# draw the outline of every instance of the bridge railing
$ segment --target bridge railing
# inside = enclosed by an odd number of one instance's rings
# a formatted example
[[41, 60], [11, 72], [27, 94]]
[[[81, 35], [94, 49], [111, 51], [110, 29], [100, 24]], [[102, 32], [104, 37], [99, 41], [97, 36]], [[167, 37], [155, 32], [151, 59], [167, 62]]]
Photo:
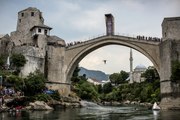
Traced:
[[[122, 36], [132, 38], [135, 40], [139, 40], [137, 41], [141, 40], [146, 41], [157, 42], [161, 42], [162, 40], [162, 38], [155, 37], [151, 37], [142, 35], [135, 35], [124, 33], [115, 33], [114, 36]], [[75, 45], [84, 43], [92, 41], [95, 39], [100, 38], [106, 36], [107, 36], [104, 32], [103, 34], [99, 34], [95, 36], [90, 37], [87, 39], [82, 40], [78, 41], [71, 42], [66, 44], [66, 47], [74, 46]]]

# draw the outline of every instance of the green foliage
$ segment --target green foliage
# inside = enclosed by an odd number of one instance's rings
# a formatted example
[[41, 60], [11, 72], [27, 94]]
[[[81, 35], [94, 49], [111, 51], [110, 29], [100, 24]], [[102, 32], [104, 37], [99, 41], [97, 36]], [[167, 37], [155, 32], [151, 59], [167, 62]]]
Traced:
[[97, 86], [97, 89], [98, 93], [103, 93], [103, 88], [101, 84]]
[[60, 100], [61, 98], [59, 93], [56, 89], [56, 91], [54, 91], [54, 93], [50, 95], [51, 98], [55, 100]]
[[139, 83], [128, 84], [124, 84], [120, 86], [119, 85], [117, 89], [113, 89], [116, 91], [112, 91], [117, 94], [115, 94], [116, 98], [113, 100], [126, 100], [135, 101], [148, 102], [152, 102], [152, 103], [156, 101], [159, 101], [160, 99], [160, 88], [156, 86], [159, 86], [160, 82], [156, 82], [160, 80], [156, 80], [152, 83], [147, 82]]
[[140, 76], [145, 77], [146, 81], [151, 82], [152, 82], [157, 79], [159, 79], [159, 76], [157, 71], [154, 67], [150, 67]]
[[180, 82], [180, 61], [176, 60], [174, 61], [172, 61], [172, 65], [171, 70], [172, 74], [171, 75], [171, 80], [175, 81], [179, 80]]
[[103, 86], [103, 93], [105, 93], [106, 94], [111, 92], [113, 87], [111, 83], [112, 82], [107, 82], [109, 83], [105, 83]]
[[80, 81], [81, 79], [80, 77], [79, 79], [78, 73], [80, 70], [78, 66], [77, 66], [74, 71], [73, 74], [72, 79], [71, 77], [72, 84], [74, 84]]
[[12, 65], [13, 66], [18, 68], [22, 67], [26, 64], [26, 60], [24, 55], [20, 54], [12, 54], [12, 56], [10, 58]]
[[[129, 76], [127, 72], [123, 71], [122, 71], [119, 73], [115, 73], [111, 75], [110, 74], [110, 78], [111, 82], [108, 83], [107, 83], [102, 86], [100, 85], [96, 86], [88, 82], [85, 76], [77, 76], [76, 75], [79, 75], [76, 73], [75, 75], [75, 77], [71, 78], [75, 80], [72, 80], [77, 82], [74, 82], [75, 91], [80, 98], [88, 100], [99, 100], [99, 99], [103, 101], [121, 101], [128, 100], [132, 101], [149, 102], [153, 103], [154, 102], [160, 101], [160, 84], [159, 77], [157, 71], [153, 68], [151, 66], [151, 69], [149, 69], [143, 74], [146, 79], [148, 79], [144, 82], [140, 83], [127, 84], [125, 80], [126, 80], [128, 76]], [[112, 86], [111, 81], [113, 83], [119, 86]], [[79, 72], [78, 71], [78, 68], [77, 70], [75, 72]]]
[[124, 82], [129, 76], [130, 75], [126, 72], [122, 70], [121, 72], [120, 70], [120, 77], [123, 84]]
[[73, 77], [78, 77], [78, 73], [80, 70], [78, 66], [77, 66], [74, 71], [73, 73]]
[[49, 94], [41, 93], [38, 94], [33, 97], [35, 101], [36, 100], [43, 101], [45, 102], [49, 102], [48, 101], [53, 99], [59, 101], [61, 99], [60, 95], [58, 91], [54, 91], [54, 93], [53, 94]]
[[109, 78], [111, 82], [112, 83], [116, 85], [121, 84], [127, 82], [125, 80], [128, 78], [129, 74], [128, 73], [124, 71], [120, 71], [120, 73], [114, 73], [109, 76]]
[[50, 96], [50, 95], [42, 93], [43, 94], [39, 94], [34, 96], [35, 100], [47, 102], [52, 99]]
[[119, 101], [118, 92], [119, 91], [114, 90], [113, 91], [105, 95], [105, 100], [108, 101]]
[[45, 89], [45, 81], [46, 81], [42, 73], [38, 70], [37, 69], [34, 73], [30, 73], [24, 81], [25, 82], [25, 86], [24, 91], [26, 96], [27, 95], [31, 96], [42, 92], [43, 89]]
[[109, 78], [111, 82], [111, 83], [116, 84], [118, 83], [119, 77], [119, 73], [114, 73], [110, 75]]
[[86, 81], [82, 80], [80, 80], [76, 85], [76, 91], [78, 96], [83, 99], [90, 100], [97, 100], [98, 99], [98, 95], [96, 86]]
[[0, 70], [4, 70], [5, 68], [8, 55], [7, 54], [3, 54], [1, 55], [0, 56]]
[[20, 76], [12, 75], [12, 74], [7, 77], [7, 82], [8, 82], [14, 85], [15, 90], [22, 91], [24, 87], [24, 82], [23, 78], [19, 77]]
[[5, 62], [2, 56], [0, 56], [0, 66], [2, 67], [3, 66]]

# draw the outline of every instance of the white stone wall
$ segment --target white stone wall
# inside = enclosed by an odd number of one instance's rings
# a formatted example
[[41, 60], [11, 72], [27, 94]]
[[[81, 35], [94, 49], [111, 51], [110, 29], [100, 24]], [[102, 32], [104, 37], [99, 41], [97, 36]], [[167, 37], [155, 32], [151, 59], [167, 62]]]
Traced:
[[133, 82], [135, 82], [140, 83], [141, 81], [141, 72], [134, 72], [133, 75]]
[[50, 81], [64, 83], [70, 82], [71, 81], [66, 81], [66, 72], [65, 74], [66, 67], [64, 65], [65, 49], [64, 47], [52, 46], [48, 46], [48, 80]]
[[28, 73], [33, 73], [34, 71], [39, 70], [43, 73], [44, 73], [44, 59], [42, 58], [40, 58], [32, 56], [27, 56], [26, 54], [25, 58], [26, 57], [27, 62], [23, 68], [21, 70], [21, 74], [19, 74], [23, 76], [21, 77], [24, 77], [28, 75], [30, 74]]
[[23, 65], [25, 66], [21, 68], [21, 73], [20, 75], [24, 77], [25, 76], [27, 76], [30, 72], [34, 72], [37, 69], [39, 69], [43, 74], [44, 70], [44, 60], [45, 52], [40, 49], [40, 48], [29, 46], [18, 46], [14, 48], [13, 51], [15, 53], [20, 53], [24, 55], [26, 59], [27, 60], [25, 65]]

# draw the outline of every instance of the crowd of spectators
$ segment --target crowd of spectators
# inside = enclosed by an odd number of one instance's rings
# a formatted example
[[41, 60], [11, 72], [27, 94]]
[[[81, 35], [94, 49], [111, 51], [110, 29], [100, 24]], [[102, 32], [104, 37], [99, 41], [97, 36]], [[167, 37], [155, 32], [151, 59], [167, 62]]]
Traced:
[[84, 43], [81, 41], [73, 41], [75, 42], [67, 43], [67, 47], [79, 44]]
[[140, 36], [141, 35], [137, 36], [137, 39], [140, 40], [153, 41], [157, 42], [161, 42], [162, 39], [157, 37], [152, 37]]
[[0, 91], [0, 108], [2, 106], [4, 99], [6, 99], [10, 98], [23, 96], [23, 92], [17, 91], [15, 91], [13, 87], [7, 88], [8, 87], [3, 87]]
[[[142, 36], [138, 35], [137, 38], [139, 40], [144, 40], [148, 41], [161, 42], [162, 40], [163, 39], [156, 37], [150, 37]], [[73, 42], [67, 43], [66, 45], [67, 47], [72, 46], [86, 42], [88, 41], [75, 41]]]

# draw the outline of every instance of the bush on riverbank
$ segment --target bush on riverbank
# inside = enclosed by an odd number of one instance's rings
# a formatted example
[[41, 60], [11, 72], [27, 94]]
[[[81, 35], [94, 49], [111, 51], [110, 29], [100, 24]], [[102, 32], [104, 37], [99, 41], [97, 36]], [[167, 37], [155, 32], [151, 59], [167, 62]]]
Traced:
[[97, 87], [91, 83], [88, 82], [84, 80], [80, 80], [75, 86], [75, 90], [78, 96], [83, 99], [97, 101], [98, 100], [98, 96]]
[[[118, 86], [113, 86], [110, 82], [105, 84], [102, 86], [96, 86], [92, 84], [87, 82], [86, 78], [85, 78], [78, 76], [73, 76], [73, 82], [75, 89], [75, 91], [79, 97], [86, 100], [90, 100], [95, 101], [93, 100], [100, 101], [98, 100], [111, 102], [112, 101], [116, 101], [120, 102], [129, 100], [131, 101], [148, 102], [153, 103], [159, 101], [160, 101], [160, 82], [158, 74], [156, 70], [151, 68], [152, 69], [148, 69], [143, 75], [146, 79], [146, 81], [139, 83], [128, 84], [128, 83], [119, 84]], [[78, 70], [75, 71], [78, 72]]]

